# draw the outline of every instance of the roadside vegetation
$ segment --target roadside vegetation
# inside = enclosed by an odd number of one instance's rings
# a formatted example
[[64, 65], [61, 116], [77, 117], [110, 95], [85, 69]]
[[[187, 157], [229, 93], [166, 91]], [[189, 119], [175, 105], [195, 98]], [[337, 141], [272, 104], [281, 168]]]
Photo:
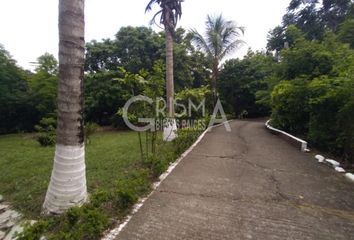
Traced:
[[[15, 134], [0, 136], [0, 169], [4, 170], [0, 177], [0, 188], [5, 197], [5, 200], [9, 202], [24, 215], [26, 219], [39, 220], [34, 226], [28, 228], [19, 239], [38, 239], [44, 235], [51, 239], [97, 239], [107, 228], [111, 227], [124, 217], [129, 211], [131, 206], [141, 197], [149, 193], [151, 184], [156, 181], [159, 175], [168, 169], [169, 164], [175, 160], [196, 140], [200, 133], [199, 131], [185, 130], [179, 133], [179, 138], [172, 142], [163, 142], [160, 136], [156, 141], [156, 154], [151, 155], [151, 141], [148, 142], [149, 156], [141, 160], [137, 133], [128, 131], [104, 131], [93, 134], [86, 150], [87, 172], [87, 183], [91, 201], [80, 208], [73, 208], [62, 216], [40, 217], [41, 209], [49, 179], [52, 166], [52, 160], [54, 153], [54, 147], [42, 147], [36, 140], [34, 134]], [[146, 142], [144, 142], [144, 155], [146, 152]]]

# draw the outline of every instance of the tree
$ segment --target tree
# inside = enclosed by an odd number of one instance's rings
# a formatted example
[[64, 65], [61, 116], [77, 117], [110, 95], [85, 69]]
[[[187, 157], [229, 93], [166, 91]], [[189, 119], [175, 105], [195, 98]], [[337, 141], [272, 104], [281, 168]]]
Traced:
[[138, 89], [132, 95], [130, 90], [126, 88], [122, 82], [117, 79], [121, 78], [125, 74], [120, 71], [110, 71], [102, 72], [104, 71], [93, 74], [88, 74], [85, 78], [85, 120], [91, 122], [95, 122], [102, 126], [111, 125], [115, 114], [118, 108], [124, 106], [125, 102], [130, 99], [133, 95], [137, 95], [141, 93], [142, 90]]
[[286, 27], [278, 26], [269, 32], [268, 37], [267, 50], [270, 51], [274, 51], [275, 49], [275, 55], [278, 59], [280, 51], [286, 46], [288, 47], [292, 47], [297, 41], [302, 41], [306, 38], [305, 37], [304, 33], [294, 25], [290, 25]]
[[262, 104], [258, 104], [256, 101], [256, 93], [267, 89], [266, 79], [272, 75], [274, 71], [274, 65], [275, 63], [272, 57], [267, 55], [262, 52], [254, 52], [250, 50], [248, 53], [242, 60], [236, 59], [227, 60], [224, 65], [220, 73], [219, 86], [220, 97], [224, 107], [227, 112], [236, 116], [258, 117], [267, 116], [269, 113], [269, 109]]
[[287, 9], [287, 13], [283, 17], [283, 26], [286, 27], [290, 25], [294, 25], [298, 28], [305, 33], [307, 39], [311, 40], [315, 39], [320, 41], [323, 37], [325, 26], [321, 12], [318, 9], [318, 0], [303, 1], [301, 0], [292, 0], [289, 5]]
[[340, 24], [338, 32], [338, 36], [339, 40], [343, 42], [343, 43], [347, 43], [352, 47], [350, 48], [354, 48], [354, 19], [348, 19], [341, 24]]
[[154, 32], [153, 30], [146, 27], [136, 27], [129, 26], [120, 28], [116, 34], [114, 39], [105, 39], [100, 42], [94, 40], [86, 44], [86, 49], [87, 47], [85, 70], [91, 73], [102, 71], [115, 70], [119, 67], [123, 67], [129, 72], [137, 74], [142, 69], [149, 71], [151, 71], [155, 61], [160, 60], [162, 56], [164, 44], [164, 39], [159, 34]]
[[[288, 42], [286, 34], [287, 29], [292, 25], [301, 30], [307, 40], [314, 40], [323, 41], [327, 31], [340, 32], [340, 38], [347, 43], [351, 43], [352, 31], [353, 24], [350, 20], [354, 9], [353, 0], [311, 0], [307, 1], [301, 0], [292, 0], [287, 8], [287, 12], [283, 17], [282, 25], [275, 28], [269, 32], [267, 49], [272, 51], [276, 50], [277, 53], [284, 48], [284, 43]], [[347, 23], [343, 24], [344, 20]]]
[[158, 4], [161, 8], [154, 16], [152, 20], [155, 21], [155, 18], [159, 15], [161, 15], [160, 20], [160, 24], [164, 25], [166, 41], [166, 90], [167, 106], [168, 116], [172, 121], [164, 131], [164, 140], [171, 141], [176, 137], [174, 132], [176, 129], [176, 123], [174, 119], [174, 113], [175, 115], [174, 106], [174, 91], [173, 52], [173, 36], [177, 22], [180, 18], [182, 14], [182, 9], [181, 4], [183, 0], [151, 0], [148, 4], [146, 8], [146, 12], [151, 10], [154, 4]]
[[211, 85], [213, 90], [214, 100], [216, 100], [217, 94], [217, 82], [219, 71], [219, 67], [220, 63], [224, 58], [238, 47], [244, 42], [239, 39], [240, 35], [244, 33], [244, 28], [236, 25], [233, 21], [228, 21], [221, 15], [215, 16], [207, 15], [206, 28], [206, 33], [205, 37], [204, 37], [194, 29], [190, 31], [194, 34], [193, 41], [197, 46], [197, 47], [203, 50], [207, 55], [211, 63], [212, 75], [212, 81]]
[[[271, 101], [262, 101], [270, 103], [272, 110], [272, 123], [274, 126], [293, 133], [305, 138], [314, 146], [322, 150], [330, 152], [353, 164], [354, 158], [353, 146], [354, 126], [352, 119], [353, 112], [354, 74], [354, 52], [348, 44], [343, 44], [338, 41], [338, 37], [332, 32], [326, 32], [322, 41], [312, 41], [306, 40], [303, 36], [296, 34], [292, 36], [297, 36], [289, 48], [282, 50], [280, 54], [280, 60], [274, 69], [274, 77], [266, 79], [271, 97]], [[266, 90], [262, 94], [263, 100], [266, 100]], [[291, 30], [289, 25], [287, 30]]]
[[85, 157], [83, 119], [83, 87], [84, 65], [85, 50], [84, 29], [84, 0], [59, 0], [59, 71], [58, 104], [57, 137], [53, 169], [51, 179], [43, 206], [43, 213], [60, 213], [73, 206], [79, 205], [85, 202], [87, 198], [87, 194], [85, 164]]
[[0, 117], [0, 134], [21, 131], [33, 130], [33, 126], [37, 121], [37, 113], [32, 104], [29, 92], [29, 88], [26, 79], [28, 76], [25, 71], [17, 66], [15, 60], [13, 60], [9, 53], [0, 44]]
[[338, 28], [338, 37], [340, 41], [350, 44], [351, 48], [354, 48], [354, 3], [353, 3], [350, 8], [350, 9], [347, 14], [345, 21], [340, 24]]
[[333, 31], [337, 30], [338, 25], [344, 21], [348, 12], [349, 11], [352, 4], [352, 0], [323, 0], [322, 3], [322, 8], [320, 11], [322, 15], [322, 18], [324, 23], [327, 28]]
[[53, 55], [48, 53], [44, 53], [44, 54], [39, 57], [38, 56], [37, 63], [36, 72], [44, 72], [50, 75], [56, 75], [58, 72], [58, 63], [54, 56]]
[[[165, 49], [165, 32], [156, 33], [152, 29], [145, 27], [129, 27], [122, 27], [116, 34], [114, 39], [105, 39], [101, 41], [92, 41], [86, 44], [86, 60], [85, 69], [90, 75], [102, 72], [116, 71], [121, 67], [130, 73], [137, 74], [143, 69], [149, 72], [153, 72], [153, 67], [156, 62], [166, 58]], [[173, 58], [174, 70], [174, 85], [175, 93], [187, 87], [199, 87], [207, 82], [210, 74], [207, 67], [207, 61], [205, 55], [195, 49], [191, 42], [192, 34], [181, 28], [177, 28], [174, 33]]]
[[58, 63], [54, 56], [50, 54], [46, 53], [44, 55], [40, 56], [37, 60], [38, 65], [37, 65], [35, 74], [31, 75], [29, 78], [29, 84], [31, 91], [31, 95], [34, 107], [37, 109], [39, 119], [46, 117], [51, 117], [55, 118], [58, 79]]

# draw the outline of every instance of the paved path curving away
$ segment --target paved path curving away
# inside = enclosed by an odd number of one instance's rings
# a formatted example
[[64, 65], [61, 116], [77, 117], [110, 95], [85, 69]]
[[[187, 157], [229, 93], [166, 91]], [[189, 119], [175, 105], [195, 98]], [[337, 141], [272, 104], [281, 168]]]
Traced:
[[213, 129], [199, 144], [177, 167], [144, 204], [119, 235], [117, 239], [126, 240], [146, 239], [153, 240], [198, 239], [202, 240], [215, 239], [273, 239], [354, 239], [354, 184], [348, 182], [345, 178], [328, 167], [317, 163], [311, 154], [304, 154], [278, 137], [268, 132], [264, 127], [264, 122], [256, 121], [235, 121], [231, 123], [232, 132], [228, 134], [223, 126]]

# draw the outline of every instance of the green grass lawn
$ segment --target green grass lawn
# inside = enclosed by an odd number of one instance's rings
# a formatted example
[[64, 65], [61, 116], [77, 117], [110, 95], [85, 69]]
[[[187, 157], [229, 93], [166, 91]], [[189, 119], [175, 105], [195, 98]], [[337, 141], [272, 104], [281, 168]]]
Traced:
[[[0, 136], [0, 194], [18, 210], [29, 218], [36, 219], [39, 215], [49, 181], [53, 162], [54, 151], [54, 147], [41, 147], [32, 134], [14, 134], [10, 135]], [[133, 132], [100, 132], [93, 135], [90, 140], [90, 144], [86, 148], [87, 175], [88, 187], [89, 193], [98, 188], [110, 190], [114, 188], [116, 181], [121, 178], [139, 165], [140, 161], [140, 154], [137, 133]]]
[[54, 154], [54, 147], [41, 147], [33, 134], [16, 134], [0, 136], [0, 194], [4, 195], [5, 200], [24, 215], [26, 219], [34, 219], [38, 222], [31, 227], [27, 227], [18, 240], [38, 239], [43, 235], [51, 239], [99, 239], [104, 231], [114, 225], [116, 221], [123, 218], [140, 197], [145, 196], [150, 192], [152, 182], [169, 167], [169, 163], [177, 159], [198, 137], [201, 132], [187, 129], [178, 131], [178, 138], [171, 142], [162, 142], [161, 133], [142, 133], [142, 146], [144, 150], [144, 159], [141, 158], [139, 139], [137, 132], [99, 132], [90, 137], [90, 143], [86, 147], [87, 179], [88, 188], [91, 200], [80, 207], [74, 207], [59, 216], [40, 216], [41, 209], [50, 178]]

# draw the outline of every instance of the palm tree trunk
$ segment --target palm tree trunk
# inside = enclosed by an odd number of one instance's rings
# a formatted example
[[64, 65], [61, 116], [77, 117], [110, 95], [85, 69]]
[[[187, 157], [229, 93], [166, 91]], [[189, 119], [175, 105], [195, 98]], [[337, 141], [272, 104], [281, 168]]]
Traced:
[[174, 118], [175, 113], [174, 104], [174, 86], [173, 63], [173, 38], [171, 30], [167, 28], [165, 28], [166, 38], [166, 86], [167, 108], [169, 121], [167, 125], [164, 129], [164, 140], [167, 141], [171, 141], [176, 138], [175, 132], [176, 128], [176, 122]]
[[52, 174], [43, 207], [43, 213], [47, 214], [52, 213], [59, 214], [73, 206], [82, 205], [87, 199], [86, 175], [85, 166], [85, 152], [83, 122], [83, 86], [85, 46], [84, 33], [84, 4], [85, 0], [59, 0], [59, 74], [58, 97], [57, 139]]
[[174, 83], [173, 62], [173, 40], [172, 33], [168, 30], [166, 30], [166, 87], [167, 103], [168, 117], [170, 118], [174, 118]]
[[217, 91], [217, 82], [219, 70], [218, 65], [219, 67], [219, 62], [218, 60], [214, 60], [213, 62], [212, 69], [212, 80], [211, 78], [212, 83], [211, 83], [213, 95], [214, 104], [216, 104], [218, 96]]

